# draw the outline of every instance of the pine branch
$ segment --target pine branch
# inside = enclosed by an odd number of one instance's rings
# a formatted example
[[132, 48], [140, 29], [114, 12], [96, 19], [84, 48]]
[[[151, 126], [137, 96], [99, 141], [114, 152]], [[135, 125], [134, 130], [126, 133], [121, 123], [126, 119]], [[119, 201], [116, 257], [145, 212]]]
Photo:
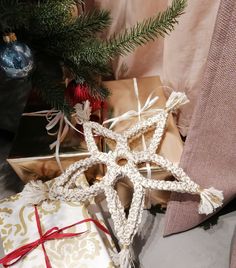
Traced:
[[[32, 77], [32, 82], [33, 88], [35, 88], [44, 101], [48, 104], [53, 108], [60, 110], [69, 115], [72, 110], [72, 109], [66, 101], [64, 97], [65, 87], [65, 85], [60, 77], [62, 77], [62, 74], [58, 74], [57, 75], [56, 70], [50, 71], [51, 70], [51, 66], [47, 66], [47, 63], [40, 61]], [[60, 70], [60, 68], [52, 59], [51, 63], [48, 59], [48, 62], [53, 65], [54, 65], [56, 69]]]
[[71, 61], [67, 61], [66, 64], [71, 70], [74, 74], [74, 76], [77, 82], [82, 84], [85, 83], [89, 86], [90, 91], [90, 95], [96, 98], [100, 99], [105, 100], [110, 94], [109, 90], [102, 85], [101, 81], [102, 73], [109, 73], [110, 75], [110, 68], [109, 66], [103, 67], [106, 69], [98, 71], [98, 65], [93, 68], [91, 66], [83, 64], [82, 66], [79, 66]]
[[[91, 95], [105, 99], [109, 94], [108, 90], [101, 86], [101, 76], [110, 74], [109, 64], [111, 59], [118, 55], [125, 55], [133, 50], [138, 46], [143, 45], [156, 38], [170, 33], [173, 29], [179, 16], [183, 13], [187, 0], [173, 0], [172, 5], [165, 11], [152, 18], [146, 20], [116, 36], [114, 36], [108, 40], [102, 41], [96, 34], [103, 31], [110, 25], [110, 19], [109, 12], [105, 11], [97, 11], [87, 14], [81, 14], [78, 18], [73, 15], [72, 8], [82, 0], [0, 0], [0, 25], [2, 31], [19, 29], [21, 40], [25, 42], [33, 49], [37, 52], [43, 52], [47, 58], [53, 55], [57, 62], [62, 61], [73, 72], [74, 76], [79, 82], [88, 84], [91, 89]], [[56, 108], [64, 111], [69, 112], [70, 108], [64, 99], [64, 95], [65, 85], [61, 83], [62, 79], [62, 73], [59, 80], [59, 78], [52, 77], [45, 68], [38, 68], [37, 62], [37, 68], [32, 81], [48, 104]], [[50, 70], [54, 70], [56, 67], [52, 66]]]
[[115, 37], [108, 41], [106, 49], [110, 50], [112, 54], [114, 50], [115, 54], [117, 52], [121, 55], [127, 54], [127, 52], [131, 52], [137, 47], [145, 44], [150, 41], [154, 41], [156, 37], [160, 36], [163, 37], [171, 32], [174, 28], [174, 26], [177, 22], [177, 18], [182, 15], [184, 10], [186, 6], [186, 0], [174, 0], [172, 6], [167, 8], [164, 12], [158, 14], [156, 17], [150, 18], [138, 24], [129, 30], [127, 30], [122, 34], [117, 37]]
[[35, 6], [34, 10], [34, 14], [32, 17], [30, 30], [32, 33], [36, 33], [39, 35], [46, 35], [46, 36], [54, 34], [54, 30], [55, 31], [61, 27], [65, 25], [71, 24], [73, 22], [72, 11], [72, 7], [76, 4], [75, 0], [55, 0], [51, 1], [47, 1], [37, 6]]
[[72, 40], [77, 37], [82, 38], [102, 31], [110, 25], [110, 17], [108, 11], [103, 11], [95, 10], [92, 12], [81, 15], [77, 17], [73, 15], [73, 9], [75, 9], [78, 1], [72, 0], [56, 0], [52, 1], [48, 1], [44, 4], [42, 4], [38, 7], [36, 7], [31, 23], [31, 33], [35, 35], [36, 38], [47, 37], [49, 42], [54, 43], [58, 46], [65, 40]]
[[63, 29], [65, 34], [65, 35], [70, 36], [77, 35], [88, 37], [88, 35], [91, 35], [96, 33], [101, 32], [111, 25], [111, 19], [109, 11], [104, 10], [95, 10], [91, 12], [81, 15], [76, 19], [74, 23], [68, 26], [66, 25], [65, 29]]
[[99, 75], [108, 76], [112, 74], [112, 71], [110, 66], [111, 65], [105, 64], [102, 62], [98, 62], [97, 64], [93, 64], [88, 62], [76, 57], [78, 55], [75, 55], [71, 54], [73, 55], [68, 55], [63, 58], [66, 65], [70, 66], [70, 68], [74, 70], [74, 74], [77, 75], [81, 75], [81, 71], [82, 73], [84, 69], [86, 71], [88, 70], [96, 75]]
[[164, 37], [165, 34], [168, 34], [173, 30], [179, 16], [182, 15], [186, 6], [186, 0], [174, 0], [171, 6], [166, 9], [165, 11], [160, 13], [156, 16], [148, 19], [143, 22], [137, 24], [130, 29], [125, 31], [117, 36], [112, 37], [111, 39], [105, 42], [101, 42], [99, 45], [97, 44], [81, 52], [81, 58], [86, 60], [91, 63], [98, 62], [107, 62], [115, 56], [120, 55], [125, 55], [131, 52], [138, 46], [144, 45], [150, 41], [152, 41], [159, 36]]
[[49, 80], [49, 77], [44, 76], [41, 80], [33, 79], [33, 83], [37, 91], [44, 101], [52, 107], [58, 110], [60, 110], [69, 115], [72, 110], [68, 103], [65, 102], [64, 97], [65, 85], [58, 83], [51, 83], [53, 82]]
[[65, 102], [64, 97], [65, 85], [58, 83], [53, 83], [49, 80], [50, 78], [46, 76], [39, 80], [34, 77], [33, 80], [33, 84], [37, 90], [37, 91], [44, 101], [52, 107], [58, 110], [60, 110], [66, 113], [66, 114], [70, 114], [71, 109], [69, 105]]
[[80, 53], [85, 47], [89, 47], [95, 38], [96, 34], [97, 33], [102, 31], [110, 25], [110, 19], [109, 12], [105, 11], [98, 11], [96, 10], [91, 13], [82, 15], [72, 24], [66, 25], [62, 27], [54, 27], [56, 28], [50, 35], [45, 37], [45, 33], [41, 38], [35, 31], [35, 43], [38, 44], [37, 39], [39, 39], [41, 44], [46, 44], [42, 47], [50, 54], [57, 55], [62, 55], [63, 58], [70, 57], [77, 57], [78, 61], [80, 58]]

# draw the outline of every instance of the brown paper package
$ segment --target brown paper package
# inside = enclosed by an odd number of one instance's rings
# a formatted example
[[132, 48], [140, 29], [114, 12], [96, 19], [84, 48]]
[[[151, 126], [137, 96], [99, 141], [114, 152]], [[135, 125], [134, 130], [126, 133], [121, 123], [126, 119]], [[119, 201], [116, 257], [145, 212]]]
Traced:
[[[130, 110], [138, 111], [138, 100], [135, 94], [134, 88], [133, 79], [126, 79], [124, 80], [112, 81], [104, 82], [104, 84], [111, 92], [111, 97], [109, 98], [107, 111], [104, 114], [105, 119], [119, 116]], [[170, 114], [165, 133], [160, 146], [157, 151], [157, 153], [165, 157], [175, 163], [179, 163], [183, 148], [183, 144], [179, 133], [172, 116]], [[164, 108], [166, 101], [160, 79], [157, 77], [149, 77], [137, 79], [139, 94], [139, 100], [142, 108], [145, 103], [149, 95], [152, 93], [152, 97], [159, 96], [158, 101], [149, 109]], [[128, 207], [132, 198], [132, 183], [126, 178], [116, 185], [117, 190], [121, 201], [124, 206]], [[170, 193], [162, 191], [152, 191], [147, 193], [146, 203], [146, 207], [158, 204], [165, 207], [169, 199]], [[125, 121], [121, 121], [114, 126], [113, 130], [120, 133], [137, 123], [139, 119], [138, 116]], [[151, 177], [154, 179], [169, 180], [171, 179], [170, 175], [162, 170], [157, 166], [151, 166]], [[142, 140], [142, 136], [129, 142], [132, 150], [136, 151], [140, 151], [144, 149]], [[154, 131], [151, 130], [144, 134], [146, 146], [148, 146], [151, 140]], [[106, 145], [104, 150], [107, 150], [107, 148], [114, 149], [115, 143], [109, 140], [106, 140]], [[140, 172], [145, 176], [147, 172], [145, 166], [140, 167]], [[141, 120], [148, 117], [142, 116]]]

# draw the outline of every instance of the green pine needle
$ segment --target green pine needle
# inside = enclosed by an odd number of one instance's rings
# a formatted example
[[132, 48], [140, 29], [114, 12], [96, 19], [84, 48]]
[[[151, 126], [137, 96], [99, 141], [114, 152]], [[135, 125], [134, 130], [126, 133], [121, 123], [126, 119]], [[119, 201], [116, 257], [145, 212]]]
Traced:
[[[60, 74], [60, 69], [56, 62], [52, 59], [46, 61], [39, 59], [39, 63], [32, 77], [32, 82], [33, 88], [37, 89], [37, 91], [44, 101], [52, 107], [58, 110], [61, 110], [68, 114], [72, 111], [72, 109], [69, 105], [65, 99], [65, 84], [64, 84], [62, 79], [60, 79], [61, 75]], [[54, 65], [56, 70], [52, 72], [51, 67], [53, 65]]]
[[59, 30], [60, 32], [60, 28], [64, 26], [65, 25], [71, 24], [73, 20], [72, 15], [72, 7], [76, 4], [74, 0], [55, 0], [51, 1], [47, 1], [43, 4], [38, 5], [34, 9], [34, 13], [31, 20], [31, 32], [41, 36], [49, 36], [53, 34]]
[[125, 55], [133, 51], [136, 47], [144, 45], [150, 41], [152, 41], [159, 36], [163, 37], [174, 29], [174, 25], [179, 22], [177, 19], [182, 15], [186, 6], [187, 2], [186, 0], [174, 0], [171, 6], [167, 8], [164, 12], [158, 13], [157, 16], [148, 19], [140, 23], [138, 23], [130, 29], [126, 30], [122, 33], [117, 36], [112, 37], [111, 39], [105, 42], [100, 43], [100, 45], [95, 44], [95, 46], [89, 47], [86, 51], [86, 47], [81, 54], [81, 57], [86, 58], [90, 63], [94, 62], [107, 61], [115, 56], [120, 55]]

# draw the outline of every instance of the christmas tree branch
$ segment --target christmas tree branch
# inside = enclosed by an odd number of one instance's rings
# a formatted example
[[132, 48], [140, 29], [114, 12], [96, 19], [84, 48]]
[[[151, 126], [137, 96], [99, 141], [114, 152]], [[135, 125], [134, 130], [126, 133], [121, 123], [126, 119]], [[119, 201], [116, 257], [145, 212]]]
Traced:
[[[39, 35], [37, 30], [37, 26], [31, 26], [34, 30], [34, 37], [32, 41], [37, 50], [42, 50], [50, 55], [58, 56], [59, 55], [66, 61], [71, 61], [78, 66], [81, 66], [80, 61], [80, 53], [84, 47], [90, 47], [95, 41], [96, 37], [96, 33], [102, 31], [110, 25], [110, 19], [109, 12], [103, 11], [94, 10], [93, 12], [79, 16], [73, 23], [67, 24], [61, 27], [55, 26], [55, 30], [50, 32], [46, 31], [46, 34]], [[98, 61], [97, 66], [101, 65]], [[42, 32], [42, 27], [40, 27]]]
[[[60, 70], [60, 69], [57, 63], [53, 61], [53, 58], [52, 60], [47, 60], [51, 64], [49, 67], [47, 62], [40, 60], [38, 65], [32, 77], [32, 84], [33, 88], [37, 90], [37, 91], [44, 101], [52, 107], [58, 110], [64, 111], [67, 115], [71, 113], [72, 109], [69, 105], [65, 99], [64, 94], [65, 96], [65, 88], [66, 90], [65, 84], [61, 78], [62, 74], [61, 75], [57, 73], [57, 69]], [[55, 69], [52, 73], [51, 69], [51, 65], [55, 65]], [[47, 71], [44, 70], [46, 69]]]
[[89, 91], [92, 97], [99, 98], [105, 100], [110, 94], [109, 90], [102, 85], [101, 80], [101, 74], [111, 74], [111, 71], [110, 66], [106, 65], [100, 66], [92, 66], [90, 65], [86, 62], [81, 62], [81, 66], [77, 64], [72, 61], [68, 61], [64, 63], [70, 68], [71, 68], [71, 71], [74, 75], [75, 80], [79, 83], [81, 84], [86, 83], [89, 87]]
[[163, 36], [173, 30], [174, 26], [177, 22], [178, 17], [183, 13], [186, 6], [186, 0], [174, 0], [171, 6], [167, 8], [164, 12], [159, 13], [157, 16], [148, 19], [143, 22], [137, 24], [129, 30], [125, 30], [125, 32], [113, 37], [107, 41], [86, 49], [81, 53], [81, 57], [86, 58], [88, 62], [93, 62], [94, 60], [98, 62], [102, 61], [106, 62], [110, 59], [117, 55], [125, 55], [130, 52], [134, 50], [138, 46], [143, 45], [149, 42], [154, 40], [157, 36]]
[[111, 23], [109, 12], [95, 10], [89, 14], [85, 13], [79, 14], [78, 4], [82, 0], [0, 0], [0, 24], [2, 32], [12, 30], [19, 34], [19, 40], [28, 44], [31, 49], [37, 54], [45, 55], [46, 60], [52, 57], [55, 61], [55, 64], [51, 66], [50, 71], [43, 68], [38, 68], [39, 64], [37, 59], [35, 59], [36, 70], [33, 76], [33, 83], [47, 103], [56, 108], [69, 113], [70, 108], [64, 99], [65, 84], [63, 84], [63, 75], [61, 74], [56, 78], [52, 76], [51, 70], [60, 69], [59, 62], [63, 63], [71, 72], [69, 76], [75, 78], [78, 83], [86, 83], [90, 88], [91, 95], [104, 99], [109, 95], [109, 91], [101, 86], [101, 78], [110, 74], [110, 60], [119, 55], [125, 55], [133, 50], [137, 47], [152, 41], [156, 38], [170, 33], [173, 29], [180, 15], [183, 14], [187, 0], [173, 0], [172, 5], [162, 12], [151, 18], [137, 24], [133, 27], [105, 41], [100, 38], [97, 33], [104, 31]]
[[75, 0], [56, 0], [52, 1], [46, 1], [46, 2], [34, 7], [34, 13], [31, 20], [30, 31], [34, 34], [41, 35], [39, 36], [44, 35], [48, 36], [52, 35], [59, 30], [60, 32], [60, 28], [64, 26], [72, 23], [74, 18], [73, 18], [72, 14], [73, 8], [76, 4]]
[[96, 10], [96, 9], [91, 12], [80, 16], [76, 19], [74, 23], [68, 27], [67, 28], [67, 33], [70, 34], [76, 34], [80, 31], [80, 35], [86, 36], [89, 34], [94, 34], [98, 32], [101, 32], [111, 25], [111, 18], [109, 12], [105, 10]]

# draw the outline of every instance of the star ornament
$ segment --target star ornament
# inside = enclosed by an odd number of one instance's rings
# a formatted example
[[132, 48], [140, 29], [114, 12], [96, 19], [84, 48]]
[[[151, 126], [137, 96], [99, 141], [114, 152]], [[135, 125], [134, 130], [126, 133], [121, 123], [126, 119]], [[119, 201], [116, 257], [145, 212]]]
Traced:
[[[130, 267], [130, 257], [129, 248], [141, 222], [142, 214], [144, 207], [145, 191], [148, 189], [173, 191], [183, 193], [198, 194], [201, 199], [198, 212], [208, 214], [213, 212], [218, 207], [222, 205], [223, 196], [222, 192], [213, 188], [207, 189], [203, 189], [197, 184], [190, 179], [184, 170], [160, 155], [159, 156], [156, 152], [163, 136], [169, 113], [187, 101], [186, 96], [182, 93], [173, 92], [167, 102], [165, 108], [160, 110], [153, 116], [146, 120], [140, 121], [132, 127], [120, 134], [112, 131], [95, 122], [83, 122], [84, 134], [88, 149], [91, 155], [89, 158], [78, 161], [73, 164], [60, 176], [55, 179], [53, 184], [50, 189], [40, 181], [32, 182], [25, 186], [23, 193], [28, 203], [34, 204], [42, 201], [46, 199], [83, 202], [104, 192], [106, 199], [109, 211], [114, 224], [115, 231], [122, 249], [119, 254], [117, 263], [122, 267]], [[132, 182], [134, 190], [131, 205], [127, 217], [114, 186], [118, 180], [126, 176]], [[141, 163], [153, 163], [170, 172], [177, 179], [174, 181], [155, 180], [144, 177], [139, 171], [137, 166]], [[77, 184], [77, 178], [90, 167], [97, 164], [102, 164], [106, 165], [107, 169], [106, 173], [101, 180], [91, 186], [83, 187]], [[150, 144], [146, 150], [140, 152], [132, 151], [129, 147], [129, 140], [144, 134], [149, 128], [155, 128], [154, 133]], [[99, 151], [94, 139], [94, 133], [116, 141], [116, 149], [107, 153]]]

